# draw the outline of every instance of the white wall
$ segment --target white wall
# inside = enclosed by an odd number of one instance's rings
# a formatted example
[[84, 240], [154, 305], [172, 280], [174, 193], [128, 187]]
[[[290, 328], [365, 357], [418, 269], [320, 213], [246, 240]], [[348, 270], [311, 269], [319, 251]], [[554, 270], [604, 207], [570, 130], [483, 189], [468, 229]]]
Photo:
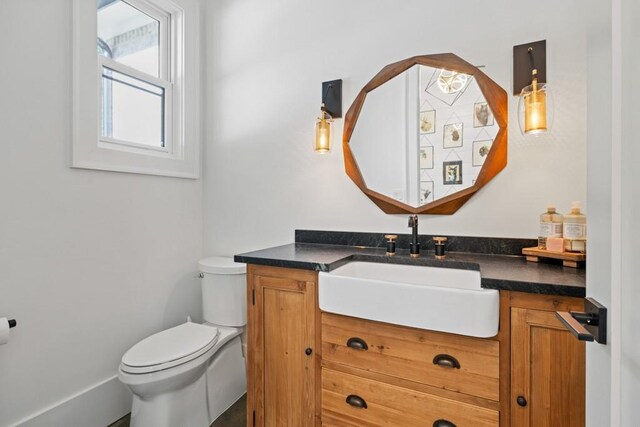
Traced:
[[407, 232], [406, 215], [386, 215], [358, 190], [345, 174], [341, 146], [342, 120], [337, 122], [335, 148], [330, 155], [317, 155], [311, 148], [314, 121], [321, 104], [321, 81], [343, 78], [345, 111], [363, 85], [387, 63], [418, 54], [453, 52], [474, 64], [487, 66], [484, 71], [507, 90], [511, 91], [512, 46], [541, 39], [547, 39], [549, 80], [555, 88], [556, 112], [553, 136], [524, 142], [517, 129], [517, 99], [510, 96], [510, 124], [509, 163], [506, 169], [453, 216], [427, 216], [421, 222], [421, 232], [464, 235], [536, 237], [539, 213], [551, 202], [566, 212], [571, 201], [586, 199], [586, 21], [581, 0], [537, 2], [532, 15], [530, 3], [501, 0], [486, 2], [463, 0], [444, 10], [422, 0], [367, 0], [308, 2], [289, 0], [222, 0], [206, 2], [207, 88], [205, 167], [205, 253], [223, 255], [291, 242], [295, 228], [391, 232]]
[[[0, 38], [3, 46], [0, 73], [0, 315], [12, 315], [19, 321], [8, 345], [0, 346], [0, 426], [11, 425], [113, 377], [122, 354], [141, 338], [167, 327], [183, 322], [188, 314], [200, 318], [200, 294], [196, 263], [201, 256], [202, 230], [201, 181], [72, 169], [68, 167], [71, 130], [71, 0], [23, 0], [0, 2]], [[106, 400], [83, 409], [96, 415], [116, 400], [117, 387], [111, 381], [109, 391], [99, 396]], [[55, 425], [99, 425], [97, 421], [71, 423], [59, 417]], [[120, 406], [104, 416], [117, 418], [125, 413]], [[72, 419], [81, 419], [80, 414], [65, 414]]]

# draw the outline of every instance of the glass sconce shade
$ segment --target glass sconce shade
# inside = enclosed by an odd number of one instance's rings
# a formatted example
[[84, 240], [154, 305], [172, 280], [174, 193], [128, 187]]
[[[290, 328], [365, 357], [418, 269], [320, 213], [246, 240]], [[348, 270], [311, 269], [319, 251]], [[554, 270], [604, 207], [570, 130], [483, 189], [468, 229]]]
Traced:
[[315, 133], [314, 148], [316, 152], [323, 153], [329, 152], [331, 149], [331, 126], [332, 120], [331, 116], [324, 111], [321, 111], [321, 115], [316, 122]]
[[538, 83], [537, 78], [534, 77], [531, 85], [524, 87], [521, 93], [518, 110], [519, 123], [522, 133], [526, 135], [534, 135], [547, 133], [551, 126], [553, 118], [553, 98], [546, 83]]

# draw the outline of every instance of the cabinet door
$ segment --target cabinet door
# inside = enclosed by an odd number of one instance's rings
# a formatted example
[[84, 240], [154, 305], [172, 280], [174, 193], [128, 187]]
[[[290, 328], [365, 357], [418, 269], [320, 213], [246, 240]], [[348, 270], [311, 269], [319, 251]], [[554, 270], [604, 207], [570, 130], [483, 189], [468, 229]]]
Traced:
[[579, 341], [565, 329], [556, 317], [555, 312], [520, 308], [511, 308], [511, 315], [511, 413], [512, 427], [530, 426], [535, 427], [554, 427], [558, 426], [569, 427], [581, 427], [585, 425], [585, 349], [584, 342]]
[[248, 426], [271, 427], [302, 427], [314, 425], [316, 374], [315, 351], [316, 273], [307, 271], [260, 267], [249, 269], [248, 284]]

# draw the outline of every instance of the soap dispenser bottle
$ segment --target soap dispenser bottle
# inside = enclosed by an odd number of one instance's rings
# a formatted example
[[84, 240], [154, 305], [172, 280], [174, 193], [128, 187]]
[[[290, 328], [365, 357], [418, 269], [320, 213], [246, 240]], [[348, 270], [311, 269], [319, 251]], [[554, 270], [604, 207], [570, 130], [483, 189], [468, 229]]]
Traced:
[[542, 213], [540, 216], [540, 223], [538, 241], [538, 249], [547, 249], [546, 242], [548, 237], [554, 237], [561, 238], [563, 235], [563, 216], [559, 213], [556, 212], [555, 206], [549, 205], [546, 212]]
[[571, 207], [571, 213], [564, 215], [563, 228], [563, 235], [565, 247], [565, 251], [574, 252], [586, 252], [586, 240], [587, 236], [586, 229], [586, 216], [580, 212], [581, 207], [579, 202], [572, 202]]

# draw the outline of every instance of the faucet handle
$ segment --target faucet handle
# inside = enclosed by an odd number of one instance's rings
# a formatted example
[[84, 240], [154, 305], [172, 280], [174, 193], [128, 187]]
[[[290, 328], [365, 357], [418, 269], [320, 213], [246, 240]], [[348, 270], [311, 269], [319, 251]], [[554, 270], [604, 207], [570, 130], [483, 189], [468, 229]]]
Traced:
[[395, 255], [396, 249], [396, 240], [398, 236], [396, 235], [384, 235], [385, 239], [387, 239], [386, 250], [386, 255], [391, 256]]
[[441, 260], [445, 258], [445, 242], [447, 241], [447, 237], [444, 237], [436, 236], [432, 238], [435, 243], [435, 258], [437, 259], [441, 259]]

